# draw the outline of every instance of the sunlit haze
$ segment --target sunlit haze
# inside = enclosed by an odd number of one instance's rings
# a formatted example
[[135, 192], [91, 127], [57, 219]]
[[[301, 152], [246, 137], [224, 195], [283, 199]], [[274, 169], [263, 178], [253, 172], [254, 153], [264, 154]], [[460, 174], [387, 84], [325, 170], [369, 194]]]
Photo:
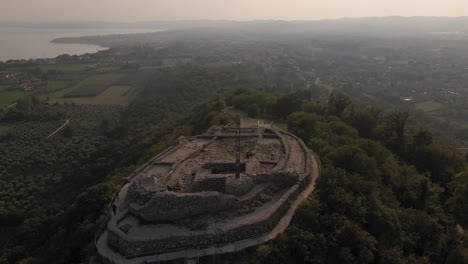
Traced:
[[325, 19], [347, 17], [394, 16], [461, 16], [468, 15], [468, 1], [464, 0], [391, 0], [325, 0], [320, 1], [314, 0], [98, 0], [1, 0], [0, 20], [15, 21], [69, 21], [73, 20], [102, 21], [123, 21], [128, 22], [158, 20], [213, 19], [245, 20], [264, 19], [301, 20]]

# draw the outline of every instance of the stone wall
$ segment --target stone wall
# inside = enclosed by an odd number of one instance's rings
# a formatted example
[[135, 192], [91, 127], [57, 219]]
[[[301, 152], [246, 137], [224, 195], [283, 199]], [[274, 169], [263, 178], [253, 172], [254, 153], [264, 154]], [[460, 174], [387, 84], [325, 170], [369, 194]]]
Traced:
[[282, 188], [294, 185], [297, 181], [298, 183], [299, 176], [298, 174], [289, 172], [275, 172], [277, 173], [257, 174], [254, 178], [254, 182], [257, 184], [271, 182], [275, 184], [277, 186]]
[[194, 184], [198, 186], [198, 192], [203, 191], [214, 191], [222, 193], [226, 193], [226, 177], [221, 177], [217, 178], [209, 178], [199, 181], [195, 181]]
[[167, 238], [158, 240], [146, 241], [130, 241], [125, 239], [118, 233], [114, 230], [109, 230], [108, 241], [111, 247], [118, 251], [124, 256], [128, 258], [136, 257], [140, 256], [157, 254], [189, 248], [201, 248], [215, 245], [219, 245], [254, 237], [262, 235], [273, 229], [281, 218], [289, 208], [289, 201], [296, 198], [302, 188], [300, 185], [295, 185], [282, 197], [276, 209], [272, 214], [260, 221], [244, 225], [227, 231], [219, 230], [215, 232], [212, 230], [197, 235], [181, 236]]
[[143, 204], [135, 203], [137, 202], [130, 203], [128, 207], [130, 213], [143, 219], [148, 222], [169, 221], [173, 221], [202, 214], [207, 213], [213, 213], [236, 208], [239, 204], [237, 199], [235, 196], [222, 194], [217, 192], [206, 192], [186, 194], [171, 192], [163, 192], [161, 193], [153, 193], [150, 199]]

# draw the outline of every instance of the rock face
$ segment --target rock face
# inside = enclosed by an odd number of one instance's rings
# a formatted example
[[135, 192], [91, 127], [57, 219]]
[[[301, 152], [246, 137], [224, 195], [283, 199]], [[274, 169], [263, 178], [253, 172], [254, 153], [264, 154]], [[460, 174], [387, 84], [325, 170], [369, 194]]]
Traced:
[[213, 127], [204, 134], [196, 137], [179, 140], [178, 145], [172, 147], [153, 159], [129, 177], [129, 182], [123, 187], [113, 205], [106, 231], [107, 243], [114, 252], [125, 258], [131, 258], [135, 256], [150, 256], [172, 251], [194, 248], [200, 248], [239, 241], [250, 238], [254, 239], [272, 230], [288, 210], [291, 203], [311, 180], [310, 164], [311, 154], [302, 141], [293, 135], [265, 128], [247, 129]]

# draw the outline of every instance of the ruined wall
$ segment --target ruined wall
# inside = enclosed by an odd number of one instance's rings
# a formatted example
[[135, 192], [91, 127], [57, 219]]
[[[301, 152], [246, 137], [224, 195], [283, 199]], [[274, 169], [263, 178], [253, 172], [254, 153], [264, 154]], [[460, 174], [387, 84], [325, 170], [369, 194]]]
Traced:
[[238, 196], [241, 196], [247, 193], [255, 187], [255, 184], [252, 178], [253, 177], [245, 176], [241, 176], [238, 180], [234, 177], [228, 177], [226, 180], [226, 193]]
[[258, 184], [263, 183], [272, 182], [279, 187], [286, 187], [291, 186], [298, 182], [299, 176], [298, 174], [289, 172], [277, 172], [275, 173], [257, 174], [254, 178], [255, 183]]
[[157, 254], [189, 248], [198, 248], [224, 244], [235, 241], [239, 241], [245, 239], [263, 235], [274, 228], [283, 215], [285, 214], [289, 207], [289, 201], [295, 199], [303, 188], [298, 184], [290, 189], [281, 199], [275, 211], [268, 217], [260, 221], [242, 226], [226, 231], [219, 230], [217, 233], [211, 230], [199, 235], [193, 235], [181, 236], [149, 241], [130, 241], [123, 238], [118, 230], [109, 230], [108, 239], [109, 244], [123, 255], [129, 258], [140, 256]]
[[236, 197], [231, 195], [226, 195], [216, 192], [205, 192], [189, 194], [183, 194], [172, 192], [163, 192], [161, 193], [153, 193], [150, 199], [143, 204], [141, 204], [134, 202], [129, 204], [128, 209], [130, 213], [140, 217], [148, 222], [167, 221], [177, 220], [206, 213], [211, 213], [218, 212], [230, 209], [235, 209], [239, 204]]
[[197, 186], [197, 192], [206, 191], [214, 191], [222, 193], [226, 193], [226, 180], [225, 176], [220, 178], [211, 178], [200, 181], [197, 181], [193, 183]]

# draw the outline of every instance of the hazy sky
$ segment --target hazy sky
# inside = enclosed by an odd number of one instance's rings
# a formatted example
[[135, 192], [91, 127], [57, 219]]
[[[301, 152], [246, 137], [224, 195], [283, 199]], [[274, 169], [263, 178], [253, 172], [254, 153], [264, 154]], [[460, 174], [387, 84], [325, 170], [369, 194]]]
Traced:
[[242, 20], [265, 19], [300, 20], [306, 20], [330, 18], [350, 17], [387, 16], [393, 15], [404, 16], [463, 16], [468, 15], [468, 0], [0, 0], [0, 20], [21, 21], [44, 21], [57, 20], [61, 21], [80, 20], [105, 21], [137, 21], [191, 19], [219, 19]]

